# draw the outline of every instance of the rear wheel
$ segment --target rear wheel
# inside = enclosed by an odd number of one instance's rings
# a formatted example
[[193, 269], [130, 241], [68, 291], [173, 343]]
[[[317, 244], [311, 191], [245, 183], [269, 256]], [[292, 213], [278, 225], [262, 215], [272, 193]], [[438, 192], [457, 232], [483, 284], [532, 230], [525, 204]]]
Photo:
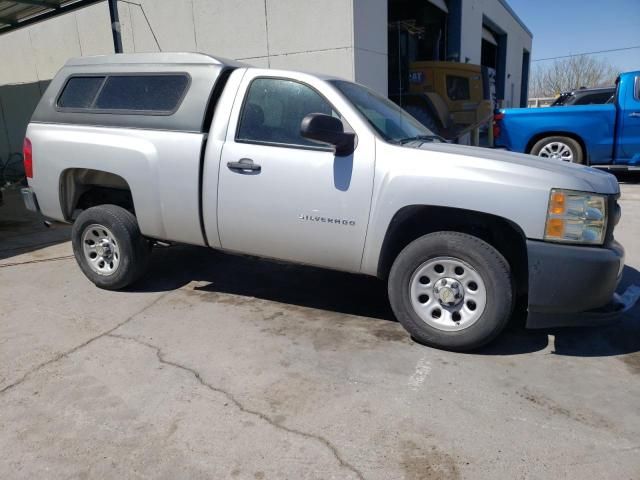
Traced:
[[510, 268], [503, 256], [493, 247], [477, 237], [457, 232], [438, 232], [423, 236], [412, 242], [398, 255], [391, 269], [388, 284], [390, 302], [397, 318], [414, 339], [422, 343], [439, 348], [461, 351], [472, 350], [489, 342], [504, 329], [512, 313], [514, 296]]
[[77, 262], [84, 274], [98, 287], [111, 290], [121, 289], [133, 283], [141, 277], [146, 270], [149, 260], [151, 248], [149, 242], [141, 235], [135, 216], [123, 208], [113, 205], [102, 205], [87, 209], [80, 214], [74, 223], [72, 230], [72, 241], [74, 254]]
[[554, 136], [541, 139], [535, 143], [531, 150], [531, 154], [545, 158], [549, 158], [573, 163], [584, 164], [584, 158], [582, 148], [578, 142], [571, 137]]

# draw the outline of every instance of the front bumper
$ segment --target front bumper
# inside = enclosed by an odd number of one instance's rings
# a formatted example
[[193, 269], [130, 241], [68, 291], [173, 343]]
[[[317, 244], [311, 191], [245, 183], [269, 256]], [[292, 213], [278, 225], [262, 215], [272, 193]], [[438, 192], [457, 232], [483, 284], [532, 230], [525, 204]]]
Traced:
[[634, 291], [626, 292], [625, 296], [619, 296], [615, 292], [621, 278], [624, 265], [624, 248], [612, 239], [605, 248], [569, 245], [527, 240], [529, 275], [529, 286], [527, 328], [541, 328], [580, 325], [600, 325], [616, 320], [627, 310], [632, 307], [640, 294], [640, 288], [634, 296]]

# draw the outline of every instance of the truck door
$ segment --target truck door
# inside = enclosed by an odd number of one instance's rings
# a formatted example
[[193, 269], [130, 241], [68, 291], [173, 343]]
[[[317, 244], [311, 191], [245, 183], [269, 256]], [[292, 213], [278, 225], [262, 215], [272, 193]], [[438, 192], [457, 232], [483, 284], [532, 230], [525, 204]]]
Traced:
[[624, 79], [624, 85], [620, 85], [619, 94], [620, 109], [618, 116], [619, 127], [618, 132], [618, 143], [616, 163], [632, 164], [636, 166], [640, 166], [640, 74], [634, 77], [632, 75]]
[[[368, 130], [359, 134], [355, 153], [340, 158], [328, 147], [310, 141], [299, 135], [302, 118], [311, 113], [322, 113], [340, 117], [347, 130], [360, 119], [342, 117], [340, 104], [345, 105], [345, 100], [325, 82], [303, 76], [296, 78], [273, 78], [273, 72], [249, 70], [242, 83], [234, 106], [221, 158], [218, 195], [218, 224], [222, 249], [349, 271], [359, 271], [364, 245], [373, 186], [374, 164], [374, 137]], [[303, 80], [316, 81], [313, 86]]]

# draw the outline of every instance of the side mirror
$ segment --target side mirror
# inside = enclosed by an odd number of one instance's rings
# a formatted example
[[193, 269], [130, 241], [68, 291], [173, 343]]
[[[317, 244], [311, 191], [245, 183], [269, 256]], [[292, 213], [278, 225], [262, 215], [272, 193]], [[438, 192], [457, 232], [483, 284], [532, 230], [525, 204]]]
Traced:
[[344, 132], [344, 126], [340, 119], [328, 115], [317, 113], [313, 113], [304, 117], [301, 123], [300, 132], [303, 137], [315, 142], [334, 146], [336, 156], [347, 156], [354, 152], [355, 144], [355, 133]]

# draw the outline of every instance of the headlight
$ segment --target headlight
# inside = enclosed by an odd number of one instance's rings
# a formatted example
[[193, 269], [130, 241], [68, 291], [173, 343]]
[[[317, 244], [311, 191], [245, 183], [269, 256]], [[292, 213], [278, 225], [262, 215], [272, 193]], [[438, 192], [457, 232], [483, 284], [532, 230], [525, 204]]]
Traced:
[[545, 240], [563, 242], [593, 244], [600, 244], [604, 242], [607, 220], [606, 197], [601, 195], [556, 189], [551, 189], [545, 232]]

